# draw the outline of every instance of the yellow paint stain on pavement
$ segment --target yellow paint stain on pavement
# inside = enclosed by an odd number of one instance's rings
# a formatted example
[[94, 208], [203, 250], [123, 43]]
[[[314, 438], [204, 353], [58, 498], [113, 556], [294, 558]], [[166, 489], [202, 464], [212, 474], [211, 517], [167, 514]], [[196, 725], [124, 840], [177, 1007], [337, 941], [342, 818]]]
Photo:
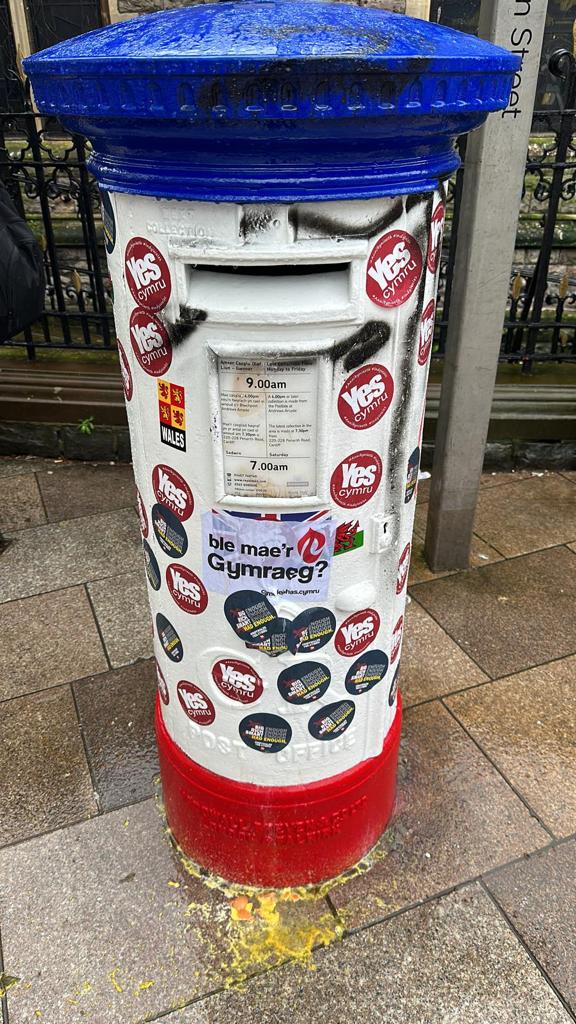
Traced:
[[[336, 877], [321, 883], [274, 890], [231, 883], [207, 871], [188, 858], [175, 841], [167, 826], [165, 831], [185, 872], [200, 882], [210, 891], [220, 893], [227, 900], [228, 920], [222, 918], [222, 905], [207, 895], [206, 905], [196, 902], [189, 903], [185, 912], [191, 919], [189, 929], [194, 932], [199, 947], [216, 960], [225, 972], [224, 987], [242, 987], [251, 975], [287, 962], [297, 963], [311, 970], [316, 970], [312, 957], [314, 950], [342, 940], [345, 930], [345, 914], [335, 916], [327, 909], [322, 913], [307, 913], [307, 907], [324, 901], [331, 891], [366, 873], [388, 856], [394, 841], [392, 829], [359, 862]], [[158, 799], [160, 812], [164, 817], [164, 809]], [[303, 904], [296, 910], [293, 904]]]
[[12, 976], [5, 972], [0, 972], [0, 998], [6, 995], [9, 990], [18, 984], [22, 980], [18, 977]]
[[[201, 991], [207, 972], [226, 988], [243, 988], [251, 977], [285, 963], [297, 964], [306, 970], [316, 970], [313, 955], [315, 951], [341, 941], [346, 929], [346, 914], [332, 912], [325, 901], [330, 892], [369, 871], [374, 865], [387, 857], [394, 840], [391, 831], [360, 861], [337, 877], [318, 884], [274, 889], [230, 883], [196, 864], [179, 849], [167, 825], [164, 831], [174, 851], [181, 874], [174, 875], [163, 883], [174, 891], [164, 907], [181, 916], [180, 940], [175, 948], [170, 950], [167, 960], [178, 956], [181, 944], [191, 941], [197, 955], [196, 964], [191, 964], [188, 973], [190, 992], [180, 1005], [185, 1005]], [[130, 977], [116, 965], [107, 977], [117, 993], [124, 993], [124, 1000], [145, 998], [149, 989], [163, 981], [147, 978], [142, 981]], [[186, 876], [201, 883], [190, 891]], [[163, 808], [158, 800], [160, 811], [165, 821]]]
[[327, 909], [319, 914], [311, 910], [335, 888], [365, 873], [389, 854], [389, 843], [381, 841], [367, 856], [340, 876], [321, 884], [273, 890], [233, 884], [206, 872], [188, 858], [176, 847], [178, 858], [189, 875], [198, 880], [210, 891], [217, 891], [226, 897], [229, 919], [222, 922], [222, 910], [212, 897], [203, 905], [197, 902], [189, 904], [186, 913], [199, 923], [191, 926], [199, 946], [219, 959], [221, 968], [225, 971], [224, 987], [242, 987], [251, 975], [287, 962], [297, 963], [311, 970], [315, 969], [312, 956], [316, 949], [341, 941], [345, 931], [345, 920], [341, 913], [336, 917]]
[[117, 975], [120, 968], [116, 967], [109, 973], [109, 979], [114, 988], [117, 993], [122, 993], [124, 990], [117, 979]]
[[290, 914], [288, 906], [292, 901], [283, 900], [277, 893], [267, 892], [256, 898], [254, 912], [249, 921], [235, 919], [232, 914], [228, 934], [230, 941], [228, 971], [224, 981], [225, 988], [242, 987], [250, 975], [279, 965], [288, 961], [298, 963], [314, 970], [312, 955], [315, 949], [327, 946], [342, 938], [343, 929], [340, 923], [328, 910], [314, 919], [296, 918]]
[[84, 981], [80, 986], [78, 990], [73, 993], [72, 996], [67, 997], [66, 1001], [69, 1005], [78, 1006], [80, 998], [89, 994], [93, 991], [93, 984], [89, 981]]

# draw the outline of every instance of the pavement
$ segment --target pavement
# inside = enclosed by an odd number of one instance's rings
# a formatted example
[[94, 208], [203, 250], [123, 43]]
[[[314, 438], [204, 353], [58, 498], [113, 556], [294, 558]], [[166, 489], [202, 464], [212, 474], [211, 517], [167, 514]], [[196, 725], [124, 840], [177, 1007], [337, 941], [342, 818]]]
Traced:
[[422, 558], [428, 483], [420, 484], [401, 680], [405, 711], [397, 807], [391, 827], [370, 860], [329, 890], [262, 893], [216, 887], [214, 880], [199, 878], [169, 842], [162, 813], [152, 722], [156, 681], [131, 467], [19, 458], [0, 460], [0, 529], [9, 543], [0, 558], [0, 1019], [5, 1024], [235, 1024], [249, 1020], [264, 1024], [341, 1024], [353, 1015], [364, 1024], [562, 1024], [576, 1018], [576, 473], [486, 474], [482, 481], [471, 570], [433, 576]]

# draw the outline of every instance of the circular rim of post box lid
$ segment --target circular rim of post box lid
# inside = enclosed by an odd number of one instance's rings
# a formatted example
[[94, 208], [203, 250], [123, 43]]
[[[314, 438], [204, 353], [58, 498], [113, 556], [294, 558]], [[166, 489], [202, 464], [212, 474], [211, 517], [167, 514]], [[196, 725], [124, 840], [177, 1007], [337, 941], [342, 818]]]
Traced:
[[161, 773], [163, 802], [172, 837], [183, 852], [196, 864], [228, 882], [273, 888], [319, 883], [335, 878], [360, 860], [374, 847], [389, 823], [395, 803], [397, 766], [402, 720], [402, 700], [398, 693], [396, 713], [379, 755], [362, 762], [348, 770], [312, 783], [285, 787], [269, 787], [237, 782], [215, 774], [192, 761], [175, 743], [164, 725], [160, 695], [156, 702], [155, 722]]
[[323, 0], [237, 0], [190, 6], [139, 16], [59, 43], [22, 61], [31, 79], [36, 104], [41, 113], [57, 115], [70, 130], [88, 136], [94, 149], [89, 164], [103, 187], [113, 191], [202, 200], [251, 202], [360, 198], [432, 190], [460, 164], [454, 145], [456, 136], [479, 126], [489, 112], [506, 107], [519, 57], [474, 36], [384, 10]]

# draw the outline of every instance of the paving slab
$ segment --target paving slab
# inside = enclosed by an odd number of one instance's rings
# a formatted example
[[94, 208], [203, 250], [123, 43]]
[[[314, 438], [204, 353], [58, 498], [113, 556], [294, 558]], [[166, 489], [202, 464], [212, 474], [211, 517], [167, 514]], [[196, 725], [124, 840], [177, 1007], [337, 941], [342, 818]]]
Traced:
[[43, 458], [34, 456], [0, 456], [0, 478], [4, 479], [13, 476], [38, 472], [59, 470], [63, 467], [73, 465], [71, 461], [60, 458], [60, 459]]
[[[430, 571], [424, 558], [424, 543], [426, 531], [428, 510], [428, 503], [417, 504], [414, 523], [414, 539], [412, 557], [414, 565], [414, 572], [418, 572], [419, 579], [426, 580], [451, 574], [451, 570], [435, 574]], [[502, 560], [503, 555], [488, 544], [474, 533], [472, 539], [470, 555], [470, 566], [475, 567]]]
[[272, 938], [278, 939], [278, 956], [283, 957], [281, 935], [315, 937], [326, 933], [328, 917], [334, 932], [335, 922], [324, 901], [284, 904], [285, 930], [274, 930], [262, 917], [246, 923], [233, 921], [230, 899], [187, 875], [173, 853], [155, 802], [151, 800], [0, 852], [0, 911], [5, 969], [22, 981], [8, 992], [11, 1024], [103, 1024], [138, 1024], [264, 968], [269, 953], [274, 961], [275, 951], [267, 948]]
[[429, 503], [421, 499], [417, 501], [417, 502], [415, 512], [413, 530], [414, 536], [424, 541], [426, 532]]
[[526, 944], [572, 1009], [576, 1012], [576, 974], [574, 968], [576, 961], [576, 889], [574, 882], [576, 875], [576, 841], [572, 840], [525, 859], [488, 877], [486, 884], [508, 916]]
[[88, 589], [112, 667], [118, 667], [153, 656], [153, 632], [143, 560], [137, 571], [89, 583]]
[[97, 579], [134, 571], [142, 565], [141, 543], [137, 515], [133, 509], [124, 509], [36, 527], [18, 533], [6, 534], [11, 543], [0, 555], [0, 603], [60, 589]]
[[488, 678], [434, 620], [413, 598], [406, 608], [406, 625], [403, 644], [400, 674], [400, 685], [405, 706], [417, 703], [485, 682]]
[[576, 657], [569, 657], [446, 699], [447, 704], [469, 732], [522, 795], [546, 825], [558, 836], [568, 836], [576, 830]]
[[100, 806], [105, 812], [143, 799], [153, 793], [153, 778], [159, 771], [153, 721], [157, 682], [154, 662], [140, 662], [138, 664], [78, 681], [73, 687], [88, 757]]
[[40, 595], [0, 605], [0, 635], [2, 639], [2, 657], [0, 661], [0, 701], [64, 683], [80, 677], [106, 671], [108, 666], [90, 603], [83, 587], [75, 587], [45, 595]]
[[548, 471], [544, 470], [540, 473], [529, 469], [524, 470], [518, 469], [509, 471], [500, 471], [486, 472], [481, 475], [480, 485], [481, 489], [495, 487], [517, 482], [524, 479], [528, 479], [535, 476], [548, 475]]
[[45, 505], [49, 521], [58, 521], [115, 509], [133, 506], [136, 500], [136, 494], [132, 467], [128, 465], [110, 465], [105, 464], [96, 466], [86, 465], [69, 465], [56, 472], [50, 470], [38, 472], [37, 477], [39, 486]]
[[453, 574], [454, 570], [446, 570], [435, 573], [431, 571], [426, 561], [424, 554], [424, 539], [413, 533], [411, 555], [408, 584], [409, 588], [416, 583], [426, 582]]
[[23, 530], [46, 522], [46, 516], [36, 478], [33, 474], [23, 474], [3, 478], [0, 494], [0, 531], [4, 532]]
[[413, 594], [451, 636], [479, 665], [489, 676], [496, 677], [511, 674], [576, 652], [576, 619], [574, 612], [576, 597], [576, 558], [566, 547], [556, 547], [414, 586]]
[[374, 922], [393, 912], [476, 877], [488, 870], [547, 844], [550, 838], [447, 710], [437, 702], [406, 710], [400, 759], [397, 806], [390, 829], [382, 842], [388, 853], [370, 872], [333, 891], [332, 898], [347, 927], [354, 928]]
[[554, 473], [523, 480], [507, 487], [499, 487], [482, 491], [479, 497], [475, 521], [475, 533], [508, 558], [533, 551], [555, 546], [576, 540], [576, 505], [573, 485], [560, 475]]
[[238, 1024], [253, 1020], [261, 1024], [306, 1024], [322, 1020], [323, 1024], [338, 1024], [351, 1019], [367, 1024], [568, 1024], [570, 1017], [486, 894], [473, 886], [345, 939], [342, 945], [316, 954], [314, 973], [289, 965], [252, 980], [244, 993], [224, 992], [163, 1019], [163, 1024]]
[[[417, 583], [426, 582], [451, 575], [460, 570], [445, 570], [434, 573], [430, 569], [426, 561], [424, 553], [424, 539], [414, 534], [412, 541], [412, 548], [409, 579], [409, 587]], [[484, 566], [502, 560], [502, 556], [474, 535], [472, 541], [472, 546], [470, 554], [470, 567], [472, 568]]]
[[16, 842], [88, 817], [97, 811], [72, 695], [68, 685], [4, 702], [0, 707], [0, 845]]
[[[528, 470], [514, 470], [512, 471], [501, 471], [485, 472], [481, 474], [480, 485], [481, 489], [504, 485], [517, 482], [520, 480], [530, 478], [534, 475], [534, 471]], [[429, 499], [431, 483], [431, 478], [418, 481], [418, 501], [426, 503]]]

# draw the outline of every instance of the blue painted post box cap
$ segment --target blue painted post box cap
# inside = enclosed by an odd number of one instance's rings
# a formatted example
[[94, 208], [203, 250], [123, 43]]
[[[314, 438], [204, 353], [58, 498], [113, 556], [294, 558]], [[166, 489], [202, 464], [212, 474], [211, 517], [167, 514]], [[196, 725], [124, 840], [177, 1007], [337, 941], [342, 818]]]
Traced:
[[372, 8], [322, 0], [237, 0], [191, 6], [139, 17], [64, 41], [24, 60], [39, 111], [57, 116], [69, 130], [87, 136], [92, 145], [91, 168], [104, 188], [122, 192], [213, 201], [266, 202], [365, 198], [430, 190], [458, 166], [455, 137], [479, 126], [490, 112], [506, 107], [519, 57], [475, 37], [437, 25]]

